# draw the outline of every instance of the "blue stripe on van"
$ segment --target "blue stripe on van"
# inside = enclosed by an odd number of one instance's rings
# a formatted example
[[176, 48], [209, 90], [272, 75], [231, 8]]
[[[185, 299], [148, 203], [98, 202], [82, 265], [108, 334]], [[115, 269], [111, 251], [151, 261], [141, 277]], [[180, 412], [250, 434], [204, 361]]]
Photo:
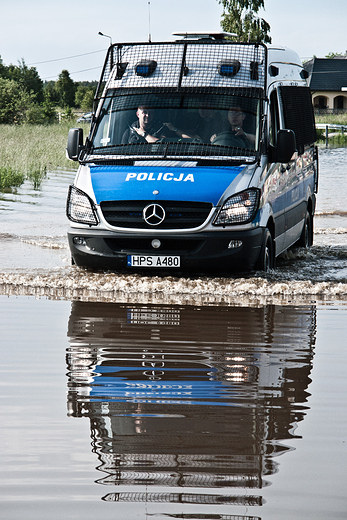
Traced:
[[[91, 166], [90, 169], [92, 185], [97, 203], [109, 200], [184, 200], [217, 203], [226, 189], [244, 167], [232, 166], [227, 168], [175, 167], [107, 166]], [[154, 194], [155, 190], [159, 193]]]

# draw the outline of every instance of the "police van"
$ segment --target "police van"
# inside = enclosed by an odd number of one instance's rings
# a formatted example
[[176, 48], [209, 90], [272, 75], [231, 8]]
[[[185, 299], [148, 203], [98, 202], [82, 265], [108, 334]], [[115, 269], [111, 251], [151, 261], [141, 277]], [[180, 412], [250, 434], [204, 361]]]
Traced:
[[275, 267], [276, 257], [292, 246], [311, 246], [313, 239], [313, 224], [318, 183], [318, 166], [313, 108], [305, 71], [297, 54], [290, 49], [255, 43], [237, 43], [227, 33], [177, 34], [178, 41], [113, 44], [109, 47], [95, 96], [93, 115], [89, 133], [84, 141], [82, 128], [74, 128], [69, 131], [66, 156], [80, 163], [74, 183], [69, 189], [66, 214], [70, 222], [68, 237], [73, 263], [87, 268], [104, 269], [195, 271], [269, 270]]

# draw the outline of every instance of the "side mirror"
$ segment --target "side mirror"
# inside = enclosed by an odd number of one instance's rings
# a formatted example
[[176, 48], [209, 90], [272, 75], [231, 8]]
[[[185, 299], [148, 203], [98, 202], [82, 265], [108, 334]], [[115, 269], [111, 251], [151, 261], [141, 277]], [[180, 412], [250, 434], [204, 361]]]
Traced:
[[66, 155], [69, 160], [77, 161], [81, 150], [84, 148], [83, 143], [83, 129], [79, 128], [73, 128], [69, 130], [66, 151]]
[[292, 130], [282, 129], [277, 132], [277, 139], [276, 152], [275, 154], [276, 158], [276, 162], [285, 163], [290, 162], [292, 157], [296, 150], [296, 145], [295, 134]]

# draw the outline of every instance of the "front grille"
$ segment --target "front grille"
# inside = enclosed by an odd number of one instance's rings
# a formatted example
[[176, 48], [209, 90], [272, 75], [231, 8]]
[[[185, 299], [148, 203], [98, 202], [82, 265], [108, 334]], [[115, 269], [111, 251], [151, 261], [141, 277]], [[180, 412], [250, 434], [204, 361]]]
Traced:
[[[142, 254], [149, 254], [150, 251], [153, 255], [155, 251], [151, 244], [153, 237], [138, 238], [134, 239], [134, 237], [106, 238], [104, 239], [107, 246], [114, 252], [122, 252]], [[173, 255], [183, 255], [195, 252], [203, 246], [204, 240], [194, 238], [184, 239], [162, 238], [160, 236], [161, 246], [159, 250], [157, 250], [158, 254]]]
[[[212, 207], [211, 203], [183, 201], [105, 201], [100, 204], [101, 210], [105, 219], [111, 226], [125, 228], [150, 229], [189, 229], [201, 226], [207, 219], [211, 211]], [[165, 218], [159, 225], [151, 225], [146, 222], [143, 217], [143, 211], [146, 206], [154, 203], [161, 206], [165, 212]]]

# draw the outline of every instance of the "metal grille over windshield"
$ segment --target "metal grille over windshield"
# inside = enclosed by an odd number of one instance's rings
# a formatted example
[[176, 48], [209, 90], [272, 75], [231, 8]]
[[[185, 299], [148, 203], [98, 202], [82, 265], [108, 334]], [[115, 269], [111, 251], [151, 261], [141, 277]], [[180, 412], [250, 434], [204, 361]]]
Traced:
[[137, 44], [115, 45], [110, 48], [96, 96], [97, 108], [95, 125], [90, 136], [91, 145], [86, 152], [84, 160], [101, 158], [156, 158], [174, 159], [191, 158], [225, 158], [236, 157], [251, 160], [258, 154], [260, 126], [265, 83], [266, 51], [262, 45], [225, 42], [202, 41], [198, 42], [181, 42], [157, 44]]

